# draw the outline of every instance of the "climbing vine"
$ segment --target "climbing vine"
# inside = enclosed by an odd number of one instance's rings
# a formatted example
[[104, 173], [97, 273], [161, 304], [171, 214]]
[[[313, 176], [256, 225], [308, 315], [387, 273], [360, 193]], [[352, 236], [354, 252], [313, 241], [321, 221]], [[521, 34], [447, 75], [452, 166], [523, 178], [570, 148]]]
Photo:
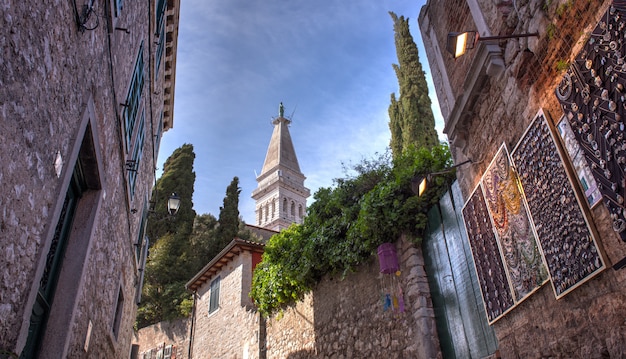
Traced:
[[440, 171], [452, 164], [447, 144], [440, 144], [431, 150], [410, 148], [393, 161], [386, 154], [375, 160], [365, 160], [353, 167], [353, 174], [341, 179], [335, 179], [333, 188], [321, 188], [314, 194], [314, 203], [309, 207], [307, 216], [301, 225], [295, 224], [272, 237], [267, 244], [262, 261], [256, 268], [253, 278], [251, 294], [260, 312], [266, 316], [299, 299], [314, 287], [324, 275], [343, 276], [371, 258], [380, 244], [397, 240], [401, 234], [407, 234], [415, 244], [419, 244], [427, 224], [427, 212], [448, 188], [454, 177], [454, 171], [436, 176], [425, 195], [417, 196], [411, 191], [411, 180], [418, 175]]

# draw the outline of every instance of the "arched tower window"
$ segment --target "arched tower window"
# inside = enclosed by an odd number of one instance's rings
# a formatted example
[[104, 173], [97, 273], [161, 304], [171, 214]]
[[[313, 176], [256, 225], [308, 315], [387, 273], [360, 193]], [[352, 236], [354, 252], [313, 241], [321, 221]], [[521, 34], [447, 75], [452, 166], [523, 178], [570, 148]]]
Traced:
[[288, 207], [287, 203], [287, 199], [285, 197], [283, 200], [283, 212], [287, 213]]
[[303, 207], [300, 203], [298, 210], [299, 219], [300, 218], [304, 217], [303, 216]]
[[276, 199], [274, 199], [272, 200], [271, 211], [271, 218], [273, 219], [275, 215], [275, 211]]
[[268, 220], [268, 216], [269, 206], [267, 203], [265, 206], [265, 222], [269, 221]]
[[291, 211], [290, 212], [291, 216], [295, 216], [295, 202], [292, 201], [291, 204], [291, 209], [290, 209]]

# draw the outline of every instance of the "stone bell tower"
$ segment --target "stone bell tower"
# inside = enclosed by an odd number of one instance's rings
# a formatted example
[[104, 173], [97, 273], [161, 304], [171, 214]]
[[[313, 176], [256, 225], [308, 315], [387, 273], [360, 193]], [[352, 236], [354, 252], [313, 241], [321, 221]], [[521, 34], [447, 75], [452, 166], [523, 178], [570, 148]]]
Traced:
[[257, 225], [261, 227], [279, 231], [294, 223], [302, 223], [306, 212], [306, 200], [310, 195], [310, 190], [304, 186], [305, 177], [301, 172], [288, 127], [292, 120], [284, 117], [284, 108], [281, 101], [279, 108], [279, 116], [273, 119], [274, 127], [261, 173], [257, 178], [258, 186], [252, 193], [252, 197], [256, 202], [255, 216]]

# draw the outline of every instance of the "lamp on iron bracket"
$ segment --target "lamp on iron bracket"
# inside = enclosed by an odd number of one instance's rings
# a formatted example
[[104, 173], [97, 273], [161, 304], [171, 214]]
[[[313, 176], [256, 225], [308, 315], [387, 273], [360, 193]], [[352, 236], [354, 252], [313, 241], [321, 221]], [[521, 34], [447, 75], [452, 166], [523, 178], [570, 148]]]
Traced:
[[[181, 200], [177, 193], [172, 193], [168, 198], [167, 205], [167, 209], [169, 216], [170, 217], [175, 216], [180, 208]], [[153, 216], [158, 216], [156, 212], [154, 207], [156, 203], [154, 202], [156, 201], [150, 201], [150, 204], [151, 208], [148, 212]]]
[[467, 164], [472, 164], [476, 163], [469, 159], [468, 160], [452, 166], [440, 171], [422, 174], [419, 174], [412, 178], [411, 183], [411, 189], [414, 194], [421, 196], [426, 192], [429, 183], [431, 183], [435, 176], [449, 173], [453, 171], [458, 167]]
[[170, 197], [168, 199], [168, 213], [173, 216], [177, 213], [180, 207], [181, 200], [180, 198], [176, 193], [172, 193]]
[[515, 38], [534, 37], [540, 36], [538, 33], [532, 33], [518, 34], [495, 36], [489, 36], [481, 37], [477, 31], [467, 31], [463, 32], [451, 32], [448, 34], [447, 41], [446, 50], [452, 54], [455, 59], [466, 53], [466, 50], [473, 49], [479, 41], [499, 40]]

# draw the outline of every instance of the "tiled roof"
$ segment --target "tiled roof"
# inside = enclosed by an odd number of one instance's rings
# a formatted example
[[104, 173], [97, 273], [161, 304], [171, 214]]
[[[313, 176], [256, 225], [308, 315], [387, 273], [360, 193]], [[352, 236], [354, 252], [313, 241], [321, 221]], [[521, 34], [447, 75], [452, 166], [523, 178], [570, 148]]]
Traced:
[[245, 251], [263, 253], [265, 245], [266, 244], [234, 238], [230, 243], [189, 281], [185, 286], [188, 291], [194, 292], [202, 285], [207, 282], [236, 256]]

